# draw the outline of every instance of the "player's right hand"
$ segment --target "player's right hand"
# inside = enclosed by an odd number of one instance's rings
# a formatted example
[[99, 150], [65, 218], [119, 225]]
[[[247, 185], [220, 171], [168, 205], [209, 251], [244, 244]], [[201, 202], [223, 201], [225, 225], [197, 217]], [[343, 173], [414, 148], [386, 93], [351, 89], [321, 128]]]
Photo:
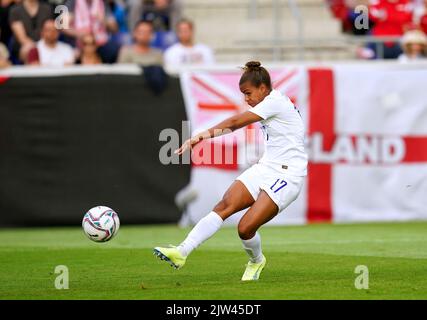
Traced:
[[184, 153], [185, 151], [189, 149], [190, 150], [198, 143], [202, 140], [202, 137], [200, 136], [196, 136], [196, 137], [186, 140], [181, 147], [174, 151], [174, 153], [180, 155]]

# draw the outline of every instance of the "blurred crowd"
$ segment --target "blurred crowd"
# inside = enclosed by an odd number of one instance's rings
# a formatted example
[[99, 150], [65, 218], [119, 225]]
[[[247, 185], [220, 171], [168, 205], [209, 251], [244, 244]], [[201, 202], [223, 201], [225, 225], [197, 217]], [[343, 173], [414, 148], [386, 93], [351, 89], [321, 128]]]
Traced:
[[213, 52], [208, 46], [194, 42], [194, 26], [193, 22], [181, 16], [181, 0], [0, 0], [0, 68], [12, 65], [27, 65], [62, 66], [78, 64], [89, 65], [108, 63], [136, 63], [143, 66], [158, 65], [173, 69], [186, 64], [207, 64], [215, 62]]
[[[427, 39], [427, 0], [326, 0], [334, 16], [341, 21], [342, 28], [343, 32], [354, 35], [367, 35], [380, 40], [381, 37], [398, 37], [399, 41], [372, 41], [366, 45], [363, 49], [358, 51], [358, 57], [368, 59], [382, 58], [387, 59], [399, 59], [399, 61], [406, 62], [416, 59], [422, 59], [426, 58]], [[363, 18], [362, 14], [367, 14], [368, 28], [361, 28], [360, 24]], [[362, 9], [367, 7], [367, 11]]]
[[[0, 68], [16, 65], [28, 65], [61, 66], [77, 64], [89, 65], [105, 63], [136, 63], [143, 66], [160, 65], [170, 70], [176, 69], [183, 65], [194, 64], [213, 64], [215, 58], [211, 48], [194, 40], [195, 27], [192, 21], [182, 17], [182, 0], [0, 0]], [[427, 0], [326, 0], [334, 16], [341, 21], [343, 32], [355, 35], [369, 35], [375, 38], [387, 36], [398, 37], [398, 40], [372, 41], [358, 51], [358, 58], [371, 59], [379, 58], [394, 59], [404, 62], [425, 58], [427, 45]], [[355, 9], [362, 4], [368, 9], [368, 28], [358, 28], [356, 22], [366, 12]]]

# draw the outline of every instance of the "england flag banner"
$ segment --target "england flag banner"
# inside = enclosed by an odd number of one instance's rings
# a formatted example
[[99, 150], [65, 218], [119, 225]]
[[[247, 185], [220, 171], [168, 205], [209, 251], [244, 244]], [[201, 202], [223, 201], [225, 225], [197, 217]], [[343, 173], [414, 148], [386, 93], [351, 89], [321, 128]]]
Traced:
[[[306, 127], [306, 149], [309, 155], [308, 173], [302, 190], [296, 201], [273, 219], [268, 224], [301, 224], [317, 222], [342, 222], [397, 221], [427, 219], [427, 104], [427, 65], [371, 64], [353, 64], [317, 66], [298, 65], [266, 67], [272, 75], [273, 88], [288, 96], [300, 112]], [[258, 161], [263, 151], [263, 138], [259, 123], [240, 129], [227, 135], [204, 141], [192, 151], [191, 160], [192, 166], [190, 188], [196, 191], [197, 197], [188, 205], [181, 221], [182, 225], [194, 224], [212, 209], [238, 175]], [[193, 69], [183, 71], [180, 75], [191, 135], [211, 127], [228, 117], [248, 109], [238, 85], [241, 73], [238, 68], [223, 68]], [[245, 210], [227, 219], [226, 223], [236, 224]]]

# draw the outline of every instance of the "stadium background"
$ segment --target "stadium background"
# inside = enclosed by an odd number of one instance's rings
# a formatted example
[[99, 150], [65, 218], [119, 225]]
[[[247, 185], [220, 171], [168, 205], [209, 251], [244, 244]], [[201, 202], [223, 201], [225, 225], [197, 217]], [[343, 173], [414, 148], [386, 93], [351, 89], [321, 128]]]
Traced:
[[[272, 72], [275, 87], [290, 96], [302, 113], [308, 130], [307, 147], [310, 152], [309, 174], [302, 194], [286, 213], [273, 220], [272, 224], [301, 224], [313, 222], [345, 222], [426, 219], [427, 113], [426, 95], [423, 86], [427, 79], [426, 63], [421, 59], [404, 64], [392, 59], [385, 61], [376, 50], [377, 59], [366, 60], [367, 43], [381, 44], [388, 41], [401, 41], [401, 35], [356, 34], [349, 24], [349, 16], [357, 2], [350, 8], [345, 1], [300, 0], [296, 1], [177, 1], [181, 15], [194, 21], [197, 42], [205, 43], [214, 50], [216, 63], [208, 66], [190, 66], [176, 69], [165, 66], [170, 75], [156, 74], [159, 70], [115, 63], [96, 66], [70, 66], [58, 69], [40, 66], [27, 67], [21, 63], [0, 70], [0, 210], [7, 213], [0, 222], [1, 226], [55, 225], [76, 225], [87, 208], [100, 204], [116, 208], [124, 224], [178, 222], [182, 225], [193, 224], [211, 209], [233, 179], [257, 159], [240, 161], [240, 147], [252, 139], [241, 132], [229, 140], [218, 143], [237, 152], [231, 165], [161, 165], [158, 154], [164, 142], [159, 140], [160, 131], [170, 127], [182, 133], [182, 121], [189, 120], [193, 132], [245, 108], [236, 84], [239, 73], [238, 67], [248, 60], [261, 60]], [[175, 204], [177, 193], [189, 184], [198, 197], [184, 208]], [[235, 223], [240, 215], [236, 215], [227, 222]]]

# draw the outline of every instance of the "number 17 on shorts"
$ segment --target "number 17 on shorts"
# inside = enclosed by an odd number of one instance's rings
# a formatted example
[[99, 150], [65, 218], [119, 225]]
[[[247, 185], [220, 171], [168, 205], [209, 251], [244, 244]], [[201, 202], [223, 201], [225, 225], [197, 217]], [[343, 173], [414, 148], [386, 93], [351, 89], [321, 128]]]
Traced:
[[287, 182], [285, 180], [277, 179], [274, 184], [270, 187], [270, 190], [273, 190], [274, 193], [276, 193], [286, 186], [287, 184]]

